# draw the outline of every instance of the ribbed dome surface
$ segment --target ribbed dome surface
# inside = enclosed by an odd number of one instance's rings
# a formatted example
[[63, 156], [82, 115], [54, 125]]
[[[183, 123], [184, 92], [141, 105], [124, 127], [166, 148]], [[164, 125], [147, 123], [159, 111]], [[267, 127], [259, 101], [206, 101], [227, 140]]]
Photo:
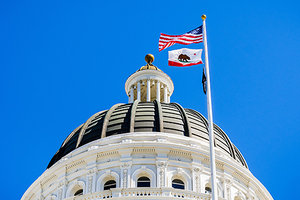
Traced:
[[[126, 104], [117, 104], [111, 107], [109, 110], [100, 112], [95, 114], [91, 117], [83, 124], [74, 130], [66, 139], [60, 148], [51, 160], [47, 168], [49, 168], [63, 157], [75, 149], [83, 145], [101, 138], [124, 133], [135, 132], [163, 132], [193, 137], [204, 140], [208, 142], [209, 138], [208, 134], [207, 121], [201, 114], [194, 110], [182, 108], [178, 103], [160, 103], [156, 101], [152, 102], [141, 102], [135, 101], [134, 103]], [[239, 151], [231, 142], [226, 134], [216, 125], [214, 125], [215, 142], [215, 146], [233, 158], [247, 168], [248, 167], [243, 157]]]

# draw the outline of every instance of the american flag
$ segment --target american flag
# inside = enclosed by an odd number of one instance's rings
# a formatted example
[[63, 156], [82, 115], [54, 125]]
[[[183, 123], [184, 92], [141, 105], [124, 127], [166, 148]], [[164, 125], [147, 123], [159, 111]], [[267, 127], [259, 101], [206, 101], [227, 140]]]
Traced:
[[202, 29], [202, 25], [197, 28], [184, 34], [180, 35], [168, 35], [161, 33], [159, 40], [159, 51], [161, 51], [177, 43], [186, 45], [194, 43], [198, 43], [203, 42], [203, 36]]

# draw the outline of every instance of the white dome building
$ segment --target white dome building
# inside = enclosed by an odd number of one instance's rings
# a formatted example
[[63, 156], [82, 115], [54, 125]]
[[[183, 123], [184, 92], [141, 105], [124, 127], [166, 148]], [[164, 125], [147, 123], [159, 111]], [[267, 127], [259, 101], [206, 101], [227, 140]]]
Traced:
[[[170, 103], [170, 97], [174, 89], [172, 80], [169, 76], [151, 64], [148, 56], [148, 64], [141, 68], [127, 79], [125, 89], [129, 97], [129, 104], [116, 104], [107, 110], [99, 112], [90, 117], [87, 121], [74, 130], [65, 140], [50, 162], [46, 171], [28, 188], [21, 200], [96, 200], [103, 199], [120, 200], [149, 199], [153, 200], [186, 199], [210, 200], [210, 180], [209, 149], [207, 121], [201, 114], [194, 110], [182, 108], [178, 103]], [[233, 145], [228, 137], [216, 124], [214, 128], [218, 195], [220, 200], [272, 200], [273, 198], [266, 189], [252, 174], [249, 170], [246, 162], [239, 150]]]

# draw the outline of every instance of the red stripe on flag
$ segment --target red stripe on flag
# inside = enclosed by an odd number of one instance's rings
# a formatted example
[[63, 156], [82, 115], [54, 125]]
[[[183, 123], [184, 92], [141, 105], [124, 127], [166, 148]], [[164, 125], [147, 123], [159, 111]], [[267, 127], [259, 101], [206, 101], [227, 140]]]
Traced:
[[172, 66], [183, 67], [195, 65], [202, 64], [204, 63], [201, 61], [200, 61], [196, 63], [190, 63], [186, 64], [173, 61], [168, 61], [169, 66]]
[[197, 41], [191, 42], [176, 41], [166, 43], [165, 45], [163, 44], [159, 45], [159, 51], [160, 51], [175, 44], [176, 43], [180, 44], [187, 45], [194, 43], [200, 43], [204, 41], [202, 39]]
[[168, 35], [161, 33], [159, 40], [159, 51], [161, 51], [175, 44], [176, 43], [182, 44], [184, 45], [188, 45], [194, 43], [198, 43], [203, 42], [203, 34], [195, 35], [190, 34], [176, 35]]
[[197, 35], [189, 34], [175, 35], [169, 35], [162, 33], [161, 32], [161, 36], [165, 37], [163, 36], [173, 38], [186, 36], [187, 37], [196, 38], [201, 37], [204, 35], [202, 34]]
[[171, 40], [169, 39], [160, 38], [159, 42], [164, 42], [175, 41], [173, 42], [179, 41], [183, 41], [192, 42], [200, 40], [204, 40], [203, 39], [201, 36], [200, 38], [194, 39], [180, 38], [176, 38]]

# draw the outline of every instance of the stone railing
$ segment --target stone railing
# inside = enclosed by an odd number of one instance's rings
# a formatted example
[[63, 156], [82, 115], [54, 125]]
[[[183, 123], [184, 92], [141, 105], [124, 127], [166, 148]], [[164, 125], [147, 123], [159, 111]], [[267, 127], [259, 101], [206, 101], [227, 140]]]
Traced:
[[[170, 199], [174, 200], [178, 199], [197, 200], [210, 200], [210, 195], [208, 194], [199, 193], [191, 191], [171, 188], [114, 188], [114, 189], [87, 194], [75, 197], [71, 197], [64, 199], [67, 200], [97, 200], [104, 199], [119, 200], [126, 199], [131, 200], [150, 199], [157, 200], [161, 199], [165, 200]], [[221, 197], [220, 200], [222, 200]]]
[[104, 191], [97, 192], [93, 193], [90, 193], [83, 195], [65, 198], [64, 200], [90, 200], [107, 199], [111, 199], [112, 197], [112, 191], [110, 190], [106, 190]]

